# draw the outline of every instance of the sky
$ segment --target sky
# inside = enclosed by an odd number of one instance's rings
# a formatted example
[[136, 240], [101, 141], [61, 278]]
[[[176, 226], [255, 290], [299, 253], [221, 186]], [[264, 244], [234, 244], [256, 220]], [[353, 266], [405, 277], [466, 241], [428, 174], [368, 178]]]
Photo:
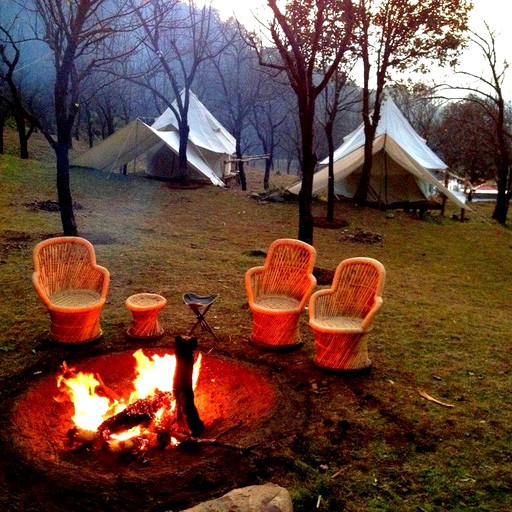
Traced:
[[262, 5], [266, 5], [266, 0], [212, 0], [212, 5], [220, 12], [222, 17], [227, 18], [234, 15], [240, 22], [248, 26], [253, 26], [253, 12], [260, 10]]
[[[487, 20], [491, 26], [495, 26], [497, 30], [500, 29], [506, 34], [507, 22], [509, 23], [510, 8], [506, 8], [510, 4], [510, 0], [473, 0], [474, 6], [473, 13], [474, 23], [483, 18]], [[212, 4], [219, 10], [224, 17], [228, 17], [234, 14], [242, 21], [250, 25], [253, 18], [251, 11], [261, 11], [263, 6], [265, 6], [263, 10], [268, 10], [265, 0], [212, 0]]]
[[[470, 27], [478, 33], [485, 34], [484, 20], [497, 35], [498, 58], [501, 63], [506, 59], [512, 60], [512, 30], [510, 30], [510, 14], [512, 14], [512, 0], [473, 0], [474, 6], [471, 16]], [[217, 8], [224, 18], [235, 15], [242, 23], [249, 27], [254, 26], [254, 18], [252, 13], [256, 13], [262, 20], [266, 19], [265, 15], [268, 11], [265, 0], [212, 0], [213, 6]], [[468, 71], [483, 70], [487, 69], [477, 53], [467, 50], [461, 60], [460, 68]], [[512, 68], [508, 73], [508, 78], [504, 85], [505, 97], [512, 101]], [[440, 80], [454, 81], [454, 76], [446, 75], [447, 71], [438, 71]]]

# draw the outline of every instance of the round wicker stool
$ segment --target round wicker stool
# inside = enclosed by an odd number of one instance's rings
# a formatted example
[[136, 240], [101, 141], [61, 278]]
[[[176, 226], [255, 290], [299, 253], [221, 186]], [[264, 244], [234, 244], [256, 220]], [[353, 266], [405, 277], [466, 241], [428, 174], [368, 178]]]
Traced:
[[132, 324], [126, 333], [129, 338], [142, 339], [152, 339], [160, 337], [164, 334], [164, 330], [160, 325], [158, 321], [158, 315], [162, 308], [167, 304], [167, 300], [163, 296], [153, 293], [138, 293], [127, 298], [125, 303], [127, 308], [132, 312]]

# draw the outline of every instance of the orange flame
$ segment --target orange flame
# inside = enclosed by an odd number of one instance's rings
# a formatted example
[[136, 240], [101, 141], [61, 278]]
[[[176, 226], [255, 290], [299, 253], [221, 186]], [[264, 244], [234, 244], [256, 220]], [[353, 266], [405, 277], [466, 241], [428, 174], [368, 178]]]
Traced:
[[96, 390], [100, 385], [99, 381], [92, 374], [79, 372], [75, 377], [66, 378], [62, 376], [58, 378], [58, 388], [63, 384], [66, 386], [66, 390], [74, 406], [74, 414], [72, 418], [76, 426], [81, 429], [95, 431], [108, 416], [112, 405], [111, 401], [106, 397], [97, 394]]
[[158, 390], [165, 392], [172, 392], [173, 380], [176, 364], [176, 359], [174, 355], [167, 354], [163, 356], [153, 355], [150, 359], [145, 355], [141, 349], [132, 354], [137, 362], [137, 372], [138, 374], [133, 383], [135, 389], [130, 396], [130, 404], [138, 399], [150, 396]]
[[[120, 412], [136, 400], [149, 397], [157, 391], [166, 392], [172, 392], [173, 381], [176, 365], [176, 359], [174, 355], [165, 354], [164, 356], [154, 355], [148, 358], [141, 349], [132, 354], [136, 361], [136, 376], [133, 382], [133, 389], [127, 401], [122, 398], [118, 401], [98, 393], [102, 387], [102, 383], [91, 373], [75, 372], [64, 365], [65, 374], [58, 377], [57, 386], [68, 395], [74, 407], [74, 413], [72, 419], [78, 429], [94, 432], [108, 418]], [[112, 438], [119, 441], [127, 440], [143, 434], [139, 426], [127, 431], [111, 435]], [[195, 389], [198, 380], [202, 358], [200, 353], [194, 365], [193, 374], [193, 388]], [[166, 411], [162, 409], [157, 412], [154, 420], [157, 425]], [[176, 405], [173, 399], [169, 413], [173, 412]]]

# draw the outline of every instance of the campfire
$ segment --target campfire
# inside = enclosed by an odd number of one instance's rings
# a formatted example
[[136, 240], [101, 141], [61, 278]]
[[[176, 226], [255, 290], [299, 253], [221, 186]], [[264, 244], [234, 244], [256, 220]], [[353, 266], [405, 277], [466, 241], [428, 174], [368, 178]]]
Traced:
[[[178, 388], [179, 359], [176, 346], [168, 347], [144, 345], [143, 350], [111, 351], [84, 358], [78, 351], [65, 367], [40, 367], [23, 382], [24, 388], [15, 391], [11, 402], [4, 401], [5, 428], [2, 434], [7, 451], [6, 458], [16, 466], [15, 474], [37, 481], [50, 511], [54, 496], [69, 500], [67, 510], [75, 509], [78, 498], [91, 505], [87, 510], [97, 510], [103, 508], [105, 496], [116, 495], [125, 509], [149, 510], [158, 502], [169, 503], [169, 509], [181, 508], [192, 500], [204, 499], [253, 478], [261, 459], [275, 442], [285, 444], [294, 439], [289, 434], [302, 426], [303, 410], [300, 393], [289, 387], [282, 373], [221, 354], [195, 352], [185, 373], [196, 386]], [[199, 434], [191, 418], [189, 407], [179, 406], [179, 395], [186, 399], [187, 389], [193, 391], [193, 403], [204, 430]], [[91, 421], [71, 399], [73, 394], [95, 403], [83, 408], [102, 412]], [[163, 383], [143, 385], [151, 366], [158, 372], [165, 365]], [[85, 383], [72, 391], [74, 379], [82, 380], [86, 376]], [[24, 486], [24, 477], [17, 479], [20, 486]]]
[[130, 452], [134, 454], [144, 454], [151, 449], [178, 445], [180, 440], [188, 436], [198, 437], [205, 429], [194, 403], [194, 389], [197, 384], [201, 362], [201, 354], [194, 360], [194, 351], [197, 346], [197, 339], [177, 336], [175, 354], [146, 356], [141, 349], [134, 353], [136, 375], [126, 397], [105, 385], [101, 375], [85, 372], [79, 372], [63, 363], [62, 372], [57, 379], [57, 386], [60, 392], [54, 399], [61, 402], [69, 399], [73, 405], [73, 426], [68, 432], [71, 446], [87, 444], [95, 448], [116, 452]]

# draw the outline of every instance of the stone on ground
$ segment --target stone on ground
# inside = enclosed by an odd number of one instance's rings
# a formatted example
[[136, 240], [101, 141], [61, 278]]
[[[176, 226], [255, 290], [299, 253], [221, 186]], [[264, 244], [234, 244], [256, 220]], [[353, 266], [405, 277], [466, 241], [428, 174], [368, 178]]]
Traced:
[[277, 485], [271, 484], [257, 485], [235, 489], [217, 499], [205, 502], [181, 512], [293, 512], [293, 507], [290, 495], [286, 489]]

